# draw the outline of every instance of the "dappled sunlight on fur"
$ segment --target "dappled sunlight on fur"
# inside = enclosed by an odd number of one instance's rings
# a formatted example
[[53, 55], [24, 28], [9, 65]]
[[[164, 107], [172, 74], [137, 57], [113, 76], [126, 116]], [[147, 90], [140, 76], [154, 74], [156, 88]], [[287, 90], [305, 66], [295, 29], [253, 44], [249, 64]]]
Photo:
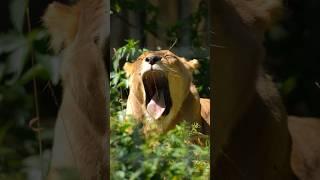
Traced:
[[[149, 51], [144, 53], [132, 63], [126, 63], [124, 66], [124, 70], [126, 71], [129, 82], [130, 91], [127, 103], [127, 115], [131, 115], [136, 119], [143, 122], [144, 126], [144, 130], [146, 134], [150, 131], [157, 131], [164, 132], [174, 127], [175, 125], [184, 120], [190, 123], [197, 122], [204, 126], [210, 126], [201, 116], [201, 110], [202, 110], [198, 93], [192, 82], [192, 72], [199, 66], [197, 60], [193, 60], [189, 61], [182, 57], [180, 57], [167, 50], [163, 50], [161, 51]], [[172, 106], [167, 104], [171, 102], [165, 102], [167, 114], [162, 114], [159, 119], [154, 119], [147, 110], [146, 104], [148, 104], [147, 99], [148, 84], [151, 83], [144, 84], [143, 77], [147, 72], [153, 72], [152, 67], [154, 68], [154, 72], [160, 72], [159, 76], [163, 76], [168, 82], [169, 95], [172, 103]], [[158, 56], [162, 59], [157, 62], [151, 67], [147, 60], [147, 57]], [[203, 108], [207, 111], [207, 116], [210, 115], [210, 107]], [[155, 94], [158, 94], [158, 89], [156, 86], [156, 90]], [[161, 81], [158, 77], [156, 81]], [[158, 85], [155, 81], [153, 84]], [[150, 77], [154, 79], [154, 75]], [[147, 69], [151, 68], [151, 71]], [[209, 98], [207, 101], [210, 102]]]

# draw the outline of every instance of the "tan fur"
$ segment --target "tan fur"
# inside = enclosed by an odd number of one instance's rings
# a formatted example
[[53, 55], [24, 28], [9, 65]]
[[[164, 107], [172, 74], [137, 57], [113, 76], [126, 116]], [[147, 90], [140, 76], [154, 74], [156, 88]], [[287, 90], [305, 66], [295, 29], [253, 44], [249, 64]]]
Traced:
[[63, 178], [64, 171], [72, 171], [79, 175], [82, 179], [106, 179], [107, 165], [107, 151], [106, 132], [107, 128], [106, 111], [106, 73], [102, 50], [106, 35], [106, 1], [102, 0], [80, 0], [77, 4], [70, 7], [58, 3], [54, 3], [49, 6], [44, 16], [43, 20], [51, 36], [51, 43], [56, 52], [61, 51], [62, 64], [61, 67], [61, 74], [63, 86], [63, 96], [56, 123], [51, 165], [49, 174], [49, 178], [54, 180]]
[[291, 162], [293, 170], [299, 179], [304, 180], [320, 180], [320, 119], [316, 118], [309, 118], [303, 117], [289, 116], [288, 123], [290, 132], [292, 137], [293, 143], [292, 147], [293, 147]]
[[[143, 53], [134, 63], [125, 63], [124, 68], [129, 79], [129, 85], [130, 91], [127, 103], [127, 115], [132, 116], [136, 119], [142, 121], [144, 124], [144, 131], [147, 132], [152, 129], [155, 128], [161, 132], [167, 131], [183, 120], [190, 122], [202, 122], [200, 107], [200, 99], [197, 91], [192, 82], [192, 71], [196, 69], [199, 65], [197, 60], [188, 61], [183, 58], [178, 56], [167, 50], [160, 51], [150, 51]], [[142, 81], [142, 74], [145, 58], [154, 55], [162, 57], [161, 61], [158, 63], [164, 67], [164, 71], [169, 82], [169, 86], [172, 102], [172, 107], [169, 114], [157, 120], [153, 120], [148, 114], [145, 104], [145, 98], [144, 87]], [[206, 120], [208, 118], [210, 107], [206, 106]], [[204, 101], [209, 102], [209, 99]]]
[[211, 104], [210, 106], [210, 101], [209, 99], [201, 98], [200, 97], [201, 112], [201, 116], [210, 127], [210, 110]]
[[[281, 8], [279, 0], [214, 0], [211, 4], [212, 10], [211, 28], [213, 33], [212, 40], [213, 44], [212, 53], [213, 57], [212, 68], [214, 103], [214, 117], [213, 126], [214, 140], [210, 142], [214, 144], [213, 153], [213, 179], [237, 179], [254, 180], [258, 179], [287, 180], [296, 178], [295, 174], [302, 179], [318, 179], [320, 170], [317, 164], [319, 157], [319, 141], [315, 138], [318, 133], [319, 121], [305, 119], [289, 118], [290, 133], [288, 128], [287, 115], [276, 88], [271, 78], [264, 73], [262, 63], [264, 59], [263, 34]], [[293, 139], [293, 147], [291, 141], [291, 135]]]
[[49, 5], [43, 19], [48, 30], [52, 37], [56, 37], [51, 39], [51, 45], [55, 52], [57, 52], [71, 44], [74, 39], [77, 32], [79, 13], [79, 7], [78, 5], [72, 6], [72, 7], [61, 4], [62, 3], [53, 2], [53, 3]]

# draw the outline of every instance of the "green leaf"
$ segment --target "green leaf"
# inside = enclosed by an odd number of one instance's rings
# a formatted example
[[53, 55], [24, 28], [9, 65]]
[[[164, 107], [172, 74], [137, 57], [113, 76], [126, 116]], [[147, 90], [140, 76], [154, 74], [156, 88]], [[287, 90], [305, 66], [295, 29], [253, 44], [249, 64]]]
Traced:
[[24, 19], [26, 10], [27, 0], [11, 0], [10, 7], [10, 15], [11, 21], [14, 27], [18, 32], [22, 33], [23, 31]]
[[38, 62], [45, 68], [48, 73], [53, 84], [54, 85], [58, 84], [60, 75], [60, 60], [57, 56], [53, 56], [45, 54], [36, 53], [35, 57]]
[[47, 37], [48, 36], [48, 32], [43, 30], [44, 29], [32, 29], [32, 31], [28, 32], [26, 36], [27, 39], [29, 43], [33, 43], [33, 42], [38, 40], [38, 41], [43, 39]]
[[118, 14], [119, 13], [121, 12], [121, 8], [117, 2], [115, 5], [115, 10]]
[[10, 32], [6, 34], [1, 34], [0, 37], [0, 54], [4, 53], [8, 53], [12, 51], [20, 46], [25, 43], [25, 41], [24, 37], [14, 32]]
[[16, 49], [8, 56], [7, 63], [7, 73], [12, 73], [13, 75], [13, 77], [6, 83], [10, 84], [14, 83], [17, 81], [21, 74], [23, 70], [27, 57], [29, 50], [27, 46], [23, 45], [22, 45]]
[[29, 82], [35, 77], [39, 77], [45, 80], [48, 80], [50, 76], [48, 72], [41, 64], [38, 64], [36, 65], [30, 69], [24, 74], [22, 76], [20, 80], [19, 79], [19, 83], [23, 85], [24, 84], [28, 83]]
[[126, 40], [127, 44], [124, 46], [118, 49], [115, 53], [112, 59], [113, 61], [113, 70], [116, 71], [122, 67], [119, 67], [120, 63], [120, 61], [124, 60], [126, 61], [130, 61], [137, 58], [137, 57], [144, 51], [138, 48], [139, 41], [133, 40], [134, 39], [130, 39]]
[[295, 77], [291, 77], [289, 78], [283, 82], [282, 87], [281, 85], [281, 90], [284, 95], [287, 95], [292, 92], [292, 90], [296, 87], [297, 81], [296, 83], [296, 79]]

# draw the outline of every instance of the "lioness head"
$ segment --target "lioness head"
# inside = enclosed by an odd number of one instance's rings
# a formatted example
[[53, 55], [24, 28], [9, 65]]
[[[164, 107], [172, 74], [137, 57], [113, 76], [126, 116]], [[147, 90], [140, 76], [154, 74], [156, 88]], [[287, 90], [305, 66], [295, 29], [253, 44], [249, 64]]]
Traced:
[[[197, 92], [192, 83], [192, 73], [199, 65], [197, 60], [188, 61], [184, 58], [178, 56], [167, 50], [163, 50], [159, 51], [151, 51], [145, 52], [132, 63], [127, 63], [123, 66], [128, 78], [130, 91], [127, 103], [127, 114], [132, 115], [135, 119], [142, 120], [148, 124], [153, 123], [157, 124], [157, 128], [164, 130], [168, 128], [172, 122], [177, 120], [180, 111], [185, 108], [183, 107], [187, 101], [191, 101], [189, 105], [192, 110], [196, 110], [198, 114], [200, 104]], [[194, 106], [193, 104], [198, 104]]]

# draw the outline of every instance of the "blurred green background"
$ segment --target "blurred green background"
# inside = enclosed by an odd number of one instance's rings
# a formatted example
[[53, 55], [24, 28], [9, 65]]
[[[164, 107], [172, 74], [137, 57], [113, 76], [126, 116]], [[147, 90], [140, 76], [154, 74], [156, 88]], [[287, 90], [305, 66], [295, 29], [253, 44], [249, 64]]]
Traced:
[[[53, 129], [54, 122], [60, 100], [61, 90], [59, 83], [59, 58], [53, 55], [49, 49], [48, 42], [49, 38], [47, 33], [41, 25], [41, 17], [46, 7], [51, 1], [45, 1], [10, 0], [6, 1], [1, 1], [0, 4], [2, 14], [0, 18], [1, 23], [0, 28], [0, 179], [41, 179], [41, 171], [46, 172], [50, 155], [50, 150], [52, 145]], [[37, 103], [39, 110], [41, 125], [41, 141], [42, 161], [39, 157], [40, 151], [40, 146], [38, 142], [38, 134], [29, 127], [29, 122], [37, 116], [35, 108]], [[33, 78], [37, 78], [37, 96], [35, 96]], [[31, 126], [37, 128], [37, 122]], [[38, 98], [36, 103], [35, 97]]]

